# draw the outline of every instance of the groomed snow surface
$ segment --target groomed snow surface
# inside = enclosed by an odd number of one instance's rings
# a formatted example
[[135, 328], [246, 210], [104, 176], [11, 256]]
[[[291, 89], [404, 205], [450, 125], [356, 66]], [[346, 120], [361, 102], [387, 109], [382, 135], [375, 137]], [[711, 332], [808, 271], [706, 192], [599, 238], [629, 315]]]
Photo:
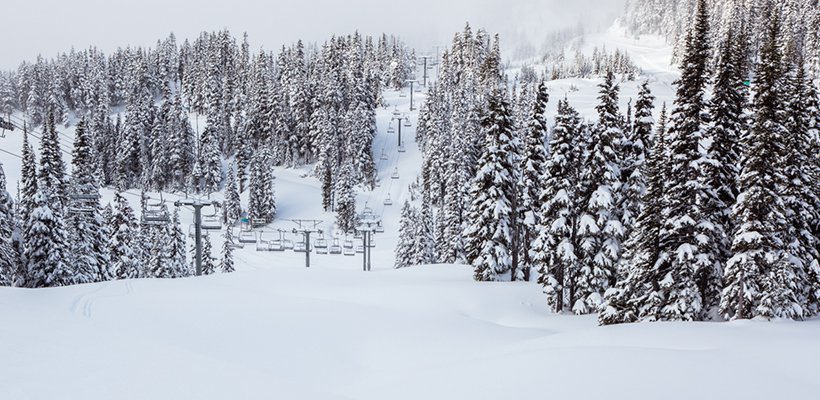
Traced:
[[[302, 254], [257, 252], [252, 244], [235, 252], [237, 273], [175, 280], [128, 280], [42, 290], [0, 288], [0, 399], [200, 399], [413, 399], [653, 399], [817, 399], [820, 393], [820, 319], [802, 322], [652, 323], [598, 327], [595, 316], [554, 315], [548, 312], [539, 286], [533, 283], [480, 283], [472, 281], [472, 270], [466, 266], [438, 265], [392, 270], [399, 211], [408, 194], [406, 188], [420, 170], [421, 157], [412, 139], [417, 113], [412, 113], [413, 128], [402, 128], [407, 152], [398, 154], [395, 134], [385, 133], [394, 107], [408, 113], [409, 98], [387, 91], [388, 108], [378, 111], [379, 134], [373, 143], [382, 187], [358, 194], [359, 207], [368, 206], [384, 218], [385, 233], [376, 235], [372, 272], [362, 272], [360, 253], [353, 257], [312, 254], [312, 268], [306, 269]], [[271, 240], [275, 229], [292, 229], [294, 218], [320, 219], [329, 239], [333, 239], [333, 214], [321, 212], [318, 181], [303, 170], [276, 169], [277, 220], [262, 236]], [[615, 30], [587, 40], [627, 49], [648, 75], [658, 102], [671, 102], [673, 70], [659, 60], [668, 59], [670, 49], [657, 39], [630, 40]], [[598, 79], [551, 81], [550, 125], [558, 98], [566, 94], [583, 115], [593, 118]], [[19, 159], [1, 155], [12, 193], [19, 178]], [[0, 139], [3, 148], [20, 154], [19, 131]], [[637, 91], [638, 82], [622, 83], [622, 107]], [[63, 144], [69, 147], [74, 128], [64, 130]], [[212, 235], [215, 253], [221, 249], [221, 236]], [[183, 210], [183, 224], [191, 223], [190, 211]], [[136, 190], [128, 198], [139, 211]], [[382, 205], [389, 192], [394, 206]], [[103, 201], [110, 201], [112, 192], [104, 191]], [[378, 160], [383, 148], [389, 160]], [[395, 168], [401, 179], [390, 179]]]

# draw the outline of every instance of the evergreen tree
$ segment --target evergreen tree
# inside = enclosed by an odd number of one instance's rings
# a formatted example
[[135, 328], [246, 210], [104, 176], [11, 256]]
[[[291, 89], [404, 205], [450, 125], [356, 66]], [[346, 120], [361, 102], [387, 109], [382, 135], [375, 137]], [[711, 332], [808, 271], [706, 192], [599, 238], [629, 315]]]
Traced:
[[468, 214], [465, 235], [467, 259], [474, 268], [474, 279], [480, 281], [493, 281], [503, 279], [503, 275], [509, 273], [512, 267], [511, 244], [512, 244], [511, 229], [515, 215], [512, 198], [517, 190], [515, 179], [517, 166], [512, 158], [513, 125], [508, 104], [501, 93], [497, 91], [490, 95], [487, 113], [482, 121], [486, 145], [478, 163], [478, 172], [471, 184], [470, 195], [473, 200]]
[[713, 248], [714, 243], [699, 243], [696, 228], [704, 214], [699, 207], [698, 199], [710, 195], [703, 185], [699, 165], [701, 154], [699, 150], [705, 127], [706, 102], [704, 95], [708, 79], [707, 66], [709, 57], [708, 30], [708, 18], [705, 0], [698, 0], [694, 24], [688, 34], [680, 79], [676, 82], [677, 86], [676, 96], [668, 127], [668, 143], [670, 155], [666, 179], [667, 185], [666, 192], [668, 210], [664, 224], [660, 247], [670, 255], [660, 269], [668, 273], [662, 288], [665, 294], [661, 320], [695, 320], [701, 318], [703, 294], [697, 285], [695, 275], [699, 273], [709, 273], [713, 271], [698, 271], [696, 264], [698, 255]]
[[353, 177], [354, 173], [352, 164], [346, 163], [342, 168], [335, 190], [337, 198], [337, 219], [336, 223], [338, 228], [345, 233], [350, 233], [355, 230], [356, 220], [356, 201], [355, 194], [353, 190]]
[[643, 204], [632, 231], [626, 243], [623, 257], [626, 268], [623, 278], [605, 293], [605, 302], [598, 316], [599, 324], [610, 324], [643, 321], [656, 321], [662, 319], [662, 310], [665, 294], [662, 288], [669, 273], [656, 267], [665, 263], [668, 255], [660, 250], [660, 240], [665, 211], [664, 188], [666, 174], [664, 165], [667, 161], [665, 135], [662, 133], [657, 136], [650, 156], [645, 167], [647, 186]]
[[558, 102], [558, 111], [550, 141], [550, 155], [545, 164], [543, 180], [544, 184], [539, 196], [541, 206], [538, 219], [540, 228], [538, 236], [533, 246], [533, 262], [539, 273], [538, 282], [542, 285], [547, 296], [547, 304], [555, 312], [564, 311], [565, 297], [570, 300], [569, 307], [574, 301], [575, 290], [574, 277], [578, 267], [578, 253], [575, 229], [579, 211], [576, 206], [581, 153], [580, 148], [580, 116], [564, 99]]
[[599, 115], [599, 122], [593, 130], [581, 175], [582, 197], [584, 201], [578, 222], [577, 241], [578, 239], [579, 268], [575, 277], [577, 296], [572, 308], [575, 313], [584, 314], [597, 311], [603, 300], [604, 291], [613, 284], [616, 277], [616, 267], [621, 251], [621, 243], [624, 231], [618, 206], [621, 187], [620, 174], [620, 160], [615, 148], [624, 140], [617, 105], [618, 87], [614, 82], [614, 76], [610, 71], [602, 84], [599, 98], [601, 102], [597, 107]]
[[204, 235], [203, 238], [202, 261], [202, 275], [210, 275], [216, 272], [215, 258], [213, 258], [212, 253], [212, 246], [209, 235]]
[[782, 138], [788, 137], [784, 105], [783, 68], [778, 37], [780, 33], [780, 17], [770, 8], [767, 16], [770, 22], [756, 72], [756, 94], [753, 101], [754, 121], [749, 132], [742, 138], [743, 160], [738, 185], [740, 193], [733, 213], [737, 226], [732, 245], [733, 256], [729, 259], [725, 273], [720, 309], [726, 319], [744, 319], [756, 317], [801, 319], [803, 315], [798, 296], [798, 278], [794, 267], [789, 260], [786, 240], [787, 222], [786, 208], [781, 193], [785, 185], [785, 179], [778, 161], [785, 159], [785, 147]]
[[249, 214], [252, 219], [258, 219], [270, 223], [274, 218], [276, 211], [273, 189], [273, 178], [270, 152], [266, 147], [257, 154], [251, 167], [251, 172], [249, 202]]
[[235, 167], [234, 163], [231, 163], [228, 170], [228, 174], [225, 188], [224, 217], [227, 224], [232, 225], [238, 221], [242, 212], [239, 191], [236, 179]]
[[11, 286], [14, 281], [14, 277], [17, 272], [19, 267], [17, 266], [18, 258], [15, 250], [12, 246], [12, 236], [14, 232], [16, 216], [14, 214], [14, 204], [12, 199], [6, 189], [6, 179], [2, 164], [0, 164], [0, 286]]
[[111, 268], [114, 278], [119, 279], [138, 278], [141, 274], [142, 267], [139, 260], [139, 255], [136, 249], [137, 243], [134, 244], [137, 232], [137, 222], [133, 210], [126, 199], [119, 192], [114, 195], [115, 210], [110, 227], [112, 234], [109, 253], [111, 260]]
[[521, 168], [522, 174], [520, 207], [523, 214], [522, 224], [523, 258], [522, 268], [525, 276], [525, 280], [529, 280], [530, 270], [533, 264], [531, 250], [535, 248], [535, 244], [538, 234], [539, 218], [542, 205], [540, 196], [547, 162], [547, 155], [544, 141], [547, 133], [546, 120], [544, 114], [549, 97], [547, 91], [546, 85], [542, 82], [538, 87], [536, 98], [532, 105], [532, 109], [529, 116], [524, 145], [524, 151]]
[[401, 215], [399, 223], [399, 240], [395, 252], [395, 262], [394, 267], [399, 268], [408, 267], [414, 265], [416, 251], [415, 246], [416, 225], [417, 215], [416, 211], [406, 199], [401, 211]]
[[412, 265], [421, 265], [435, 263], [434, 250], [435, 241], [433, 229], [434, 222], [431, 201], [429, 194], [426, 190], [422, 196], [422, 203], [420, 212], [416, 215], [414, 240], [415, 240], [414, 248], [415, 252]]
[[174, 278], [186, 277], [191, 275], [191, 272], [187, 262], [187, 255], [185, 251], [186, 239], [180, 223], [179, 208], [177, 207], [174, 211], [172, 219], [171, 230], [168, 238], [169, 242], [169, 250]]
[[72, 235], [71, 252], [72, 260], [76, 275], [75, 283], [86, 283], [99, 281], [104, 274], [101, 272], [108, 269], [107, 239], [99, 203], [99, 190], [96, 174], [95, 157], [92, 140], [83, 118], [76, 125], [74, 147], [72, 158], [72, 172], [70, 204], [68, 220]]
[[233, 255], [233, 240], [230, 229], [225, 230], [222, 252], [222, 256], [221, 260], [220, 267], [222, 273], [230, 273], [235, 271]]
[[41, 287], [64, 286], [74, 283], [75, 272], [69, 262], [69, 239], [65, 221], [65, 166], [62, 159], [55, 127], [53, 113], [49, 112], [41, 141], [41, 157], [36, 193], [33, 200], [33, 205], [26, 228], [25, 235], [27, 270], [27, 286], [32, 287]]
[[622, 190], [621, 219], [624, 226], [624, 238], [629, 237], [634, 221], [639, 216], [646, 187], [645, 164], [652, 146], [654, 121], [652, 116], [654, 96], [650, 92], [647, 80], [641, 84], [635, 106], [634, 119], [628, 140], [629, 146], [624, 149], [622, 164], [622, 180], [624, 184]]

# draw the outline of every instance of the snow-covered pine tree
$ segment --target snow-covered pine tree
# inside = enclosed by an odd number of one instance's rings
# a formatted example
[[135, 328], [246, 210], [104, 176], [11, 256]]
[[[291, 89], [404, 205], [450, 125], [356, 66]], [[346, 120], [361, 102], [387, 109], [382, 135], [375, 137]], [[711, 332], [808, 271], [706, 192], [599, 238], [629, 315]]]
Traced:
[[115, 209], [111, 223], [112, 236], [109, 244], [110, 248], [109, 252], [111, 263], [111, 268], [114, 278], [119, 279], [138, 278], [141, 274], [142, 267], [139, 263], [138, 254], [135, 248], [138, 245], [134, 242], [137, 235], [137, 222], [133, 210], [121, 193], [117, 192], [114, 197]]
[[235, 165], [233, 162], [229, 165], [225, 187], [224, 216], [224, 222], [230, 225], [235, 224], [239, 219], [242, 211], [239, 190], [236, 177], [235, 169]]
[[395, 262], [394, 267], [399, 268], [408, 267], [414, 265], [415, 251], [415, 241], [417, 213], [414, 207], [412, 207], [409, 201], [405, 200], [401, 213], [399, 224], [399, 238], [397, 246], [395, 250]]
[[272, 222], [276, 212], [275, 200], [273, 190], [273, 177], [270, 150], [266, 147], [257, 153], [252, 164], [249, 191], [249, 214], [252, 219], [260, 219], [268, 223]]
[[676, 83], [677, 87], [676, 97], [668, 124], [668, 147], [670, 155], [666, 180], [667, 213], [661, 243], [662, 250], [670, 252], [667, 264], [659, 267], [668, 274], [662, 285], [665, 296], [661, 320], [695, 320], [701, 318], [702, 306], [702, 295], [695, 278], [697, 257], [710, 243], [699, 243], [695, 228], [704, 215], [698, 205], [698, 199], [705, 190], [700, 175], [699, 163], [701, 156], [699, 149], [706, 127], [704, 119], [707, 104], [704, 95], [708, 81], [707, 64], [709, 60], [708, 19], [705, 0], [698, 0], [694, 23], [689, 31], [681, 64], [682, 68], [681, 76]]
[[199, 152], [197, 161], [201, 174], [200, 184], [203, 191], [208, 194], [217, 192], [222, 179], [222, 164], [219, 147], [219, 129], [221, 126], [221, 120], [218, 112], [212, 112], [208, 114], [206, 127], [201, 135], [198, 148]]
[[75, 129], [75, 138], [72, 156], [72, 174], [68, 214], [68, 224], [72, 232], [71, 254], [73, 266], [75, 273], [75, 283], [87, 283], [97, 281], [104, 275], [103, 271], [108, 269], [107, 240], [106, 232], [103, 228], [105, 224], [102, 218], [99, 202], [99, 188], [96, 175], [96, 161], [92, 139], [86, 125], [85, 119], [81, 119]]
[[36, 193], [33, 200], [33, 206], [26, 226], [25, 235], [27, 270], [27, 285], [34, 288], [70, 285], [74, 283], [75, 272], [69, 262], [69, 235], [64, 218], [65, 208], [65, 166], [63, 162], [54, 121], [53, 113], [49, 112], [41, 141], [41, 158]]
[[617, 106], [619, 88], [614, 81], [614, 76], [610, 71], [601, 86], [598, 106], [599, 122], [593, 129], [588, 147], [589, 151], [584, 161], [581, 172], [581, 197], [584, 201], [579, 217], [577, 235], [579, 266], [575, 279], [577, 297], [572, 307], [573, 312], [580, 314], [596, 312], [603, 301], [603, 296], [606, 289], [615, 283], [617, 263], [620, 257], [624, 228], [620, 220], [621, 214], [618, 209], [621, 186], [620, 159], [616, 149], [619, 143], [624, 141], [620, 118]]
[[346, 233], [351, 233], [355, 230], [356, 218], [356, 201], [355, 194], [353, 189], [354, 185], [354, 172], [352, 164], [348, 162], [342, 166], [335, 188], [337, 207], [336, 206], [337, 216], [336, 225], [342, 231]]
[[173, 276], [175, 278], [186, 277], [192, 275], [187, 260], [187, 255], [185, 249], [186, 243], [186, 238], [181, 226], [179, 212], [179, 208], [176, 207], [173, 214], [171, 228], [168, 238], [169, 242], [168, 247], [170, 260], [172, 264]]
[[769, 6], [767, 16], [770, 20], [755, 76], [756, 93], [753, 100], [754, 120], [749, 132], [741, 139], [742, 163], [738, 184], [739, 194], [733, 212], [737, 226], [732, 245], [733, 256], [727, 261], [720, 307], [720, 311], [726, 319], [771, 318], [784, 318], [801, 319], [803, 315], [799, 299], [797, 275], [788, 257], [786, 238], [787, 224], [786, 208], [781, 193], [785, 185], [785, 178], [780, 163], [785, 157], [785, 144], [782, 139], [788, 137], [786, 118], [782, 56], [778, 41], [780, 33], [780, 16]]
[[782, 167], [785, 180], [782, 193], [786, 210], [787, 226], [787, 234], [786, 241], [790, 255], [790, 261], [799, 281], [799, 294], [804, 316], [808, 317], [816, 314], [819, 307], [817, 293], [820, 287], [820, 238], [812, 230], [812, 223], [820, 218], [820, 192], [817, 187], [820, 159], [817, 153], [813, 153], [812, 143], [820, 140], [814, 128], [812, 99], [816, 89], [806, 76], [802, 55], [795, 55], [796, 49], [793, 45], [787, 47], [792, 52], [786, 52], [784, 63], [788, 63], [785, 70], [786, 104], [787, 119], [785, 124], [787, 135], [783, 140], [784, 152]]
[[223, 237], [224, 241], [223, 242], [222, 255], [220, 265], [220, 269], [222, 273], [230, 273], [235, 271], [234, 261], [233, 254], [233, 240], [230, 229], [226, 229]]
[[509, 274], [512, 264], [512, 257], [510, 247], [512, 243], [511, 230], [515, 216], [512, 199], [517, 190], [515, 178], [517, 166], [512, 156], [513, 124], [508, 104], [501, 91], [495, 91], [489, 95], [487, 113], [482, 120], [482, 126], [485, 133], [485, 147], [478, 164], [478, 172], [471, 184], [470, 195], [473, 200], [468, 213], [465, 236], [467, 259], [474, 268], [474, 279], [480, 281], [493, 281], [506, 279], [505, 274]]
[[624, 185], [622, 189], [621, 220], [624, 227], [624, 238], [629, 237], [635, 220], [639, 215], [646, 189], [645, 164], [652, 147], [654, 121], [652, 116], [654, 96], [650, 92], [648, 81], [644, 81], [640, 86], [634, 110], [634, 120], [629, 131], [628, 146], [624, 150], [622, 165], [622, 178]]
[[664, 188], [666, 175], [665, 165], [668, 159], [666, 148], [665, 134], [660, 132], [655, 138], [653, 147], [643, 169], [647, 186], [640, 212], [635, 221], [634, 227], [625, 243], [622, 262], [625, 268], [624, 275], [614, 286], [605, 292], [604, 304], [598, 316], [598, 322], [602, 325], [640, 321], [656, 321], [662, 319], [661, 310], [666, 294], [660, 289], [667, 272], [656, 267], [664, 264], [668, 254], [661, 251], [659, 243], [665, 210]]
[[420, 211], [417, 213], [415, 221], [415, 232], [414, 237], [415, 243], [414, 248], [415, 252], [412, 265], [419, 265], [435, 263], [434, 250], [435, 241], [433, 228], [434, 226], [433, 214], [430, 196], [428, 191], [424, 191], [422, 195], [422, 203]]
[[216, 271], [215, 259], [212, 255], [212, 246], [211, 241], [209, 235], [203, 235], [202, 242], [203, 242], [202, 257], [202, 275], [210, 275], [215, 273]]
[[19, 268], [17, 264], [19, 260], [15, 250], [12, 246], [12, 237], [15, 227], [15, 221], [16, 219], [14, 202], [6, 189], [6, 178], [1, 162], [0, 164], [0, 286], [12, 286], [14, 282], [14, 277]]
[[[578, 263], [577, 246], [575, 232], [578, 215], [576, 204], [581, 157], [580, 118], [575, 110], [563, 99], [558, 102], [558, 111], [550, 141], [550, 154], [544, 166], [543, 185], [539, 196], [541, 207], [539, 211], [539, 233], [533, 246], [532, 262], [538, 271], [538, 282], [542, 285], [547, 296], [547, 304], [555, 312], [563, 312], [565, 305], [570, 306], [574, 303], [575, 293], [574, 276], [577, 272]], [[569, 304], [565, 304], [565, 298], [569, 300]]]
[[529, 280], [530, 270], [533, 265], [531, 251], [536, 248], [535, 243], [538, 236], [539, 217], [542, 205], [540, 196], [543, 186], [543, 182], [547, 160], [547, 155], [544, 141], [547, 133], [546, 119], [544, 114], [549, 98], [546, 86], [542, 81], [537, 88], [535, 100], [527, 120], [527, 126], [525, 130], [524, 149], [521, 168], [521, 185], [520, 208], [524, 218], [521, 222], [523, 259], [521, 265], [525, 280]]

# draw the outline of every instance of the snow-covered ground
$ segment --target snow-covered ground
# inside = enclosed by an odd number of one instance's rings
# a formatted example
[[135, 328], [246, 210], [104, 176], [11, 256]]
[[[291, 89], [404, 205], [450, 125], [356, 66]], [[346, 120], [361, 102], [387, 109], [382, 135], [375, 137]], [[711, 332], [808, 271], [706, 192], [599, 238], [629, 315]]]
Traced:
[[[386, 133], [394, 107], [409, 113], [409, 99], [389, 90], [385, 96], [390, 106], [377, 112], [379, 132], [374, 144], [381, 186], [372, 192], [358, 192], [359, 208], [367, 206], [383, 217], [386, 231], [376, 236], [372, 272], [361, 272], [361, 254], [352, 257], [312, 254], [310, 270], [304, 267], [304, 254], [256, 252], [253, 244], [235, 252], [237, 273], [175, 280], [128, 280], [42, 290], [0, 288], [0, 399], [516, 399], [815, 399], [820, 391], [820, 320], [801, 322], [664, 323], [598, 327], [594, 316], [555, 315], [547, 311], [539, 286], [533, 283], [479, 283], [472, 281], [472, 271], [466, 266], [438, 265], [392, 270], [400, 205], [408, 194], [406, 188], [420, 171], [421, 157], [413, 140], [417, 112], [410, 113], [413, 127], [402, 130], [407, 152], [398, 154], [395, 134]], [[277, 222], [264, 229], [263, 238], [272, 238], [275, 229], [293, 229], [292, 219], [319, 219], [332, 239], [334, 215], [322, 212], [319, 184], [305, 169], [276, 169]], [[657, 38], [627, 39], [614, 28], [605, 34], [588, 36], [586, 43], [626, 49], [644, 71], [658, 100], [671, 103], [675, 71], [669, 65], [670, 48]], [[550, 122], [558, 99], [566, 95], [585, 117], [594, 117], [598, 80], [571, 79], [551, 82]], [[12, 193], [20, 174], [19, 159], [0, 153]], [[3, 149], [20, 154], [20, 132], [12, 132], [0, 141]], [[622, 83], [622, 106], [637, 93], [638, 81]], [[131, 190], [131, 203], [138, 210], [138, 192]], [[212, 234], [215, 250], [220, 249], [221, 236]], [[191, 223], [191, 213], [183, 209], [183, 224]], [[64, 129], [66, 148], [74, 129]], [[388, 192], [395, 205], [383, 206]], [[109, 201], [113, 193], [105, 190], [102, 200]], [[164, 194], [165, 200], [176, 200], [178, 195]], [[424, 93], [416, 93], [417, 108]], [[379, 160], [383, 148], [389, 160]], [[400, 179], [390, 179], [395, 168]]]
[[471, 270], [462, 266], [429, 266], [399, 270], [349, 271], [336, 268], [303, 268], [298, 263], [206, 277], [175, 280], [118, 281], [48, 290], [0, 289], [0, 356], [0, 399], [36, 399], [484, 399], [814, 399], [820, 391], [820, 381], [816, 361], [820, 355], [820, 321], [797, 322], [667, 323], [598, 327], [593, 316], [579, 317], [546, 313], [539, 287], [526, 283], [478, 283], [470, 280]]

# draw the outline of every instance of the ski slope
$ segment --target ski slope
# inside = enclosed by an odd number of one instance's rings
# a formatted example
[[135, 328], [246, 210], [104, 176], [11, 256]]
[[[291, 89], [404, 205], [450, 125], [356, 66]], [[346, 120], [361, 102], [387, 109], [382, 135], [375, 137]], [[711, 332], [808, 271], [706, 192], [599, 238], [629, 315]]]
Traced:
[[[390, 90], [384, 94], [389, 106], [378, 110], [374, 148], [381, 186], [374, 191], [357, 191], [358, 208], [370, 207], [384, 219], [385, 233], [376, 234], [372, 272], [362, 272], [362, 256], [311, 255], [311, 268], [304, 268], [304, 254], [257, 252], [252, 244], [234, 252], [238, 272], [172, 280], [126, 280], [59, 288], [34, 290], [0, 287], [0, 399], [318, 399], [406, 400], [431, 399], [681, 399], [817, 399], [820, 392], [820, 319], [802, 322], [653, 323], [598, 327], [594, 316], [555, 315], [547, 311], [539, 285], [524, 282], [474, 283], [470, 267], [444, 264], [392, 270], [400, 206], [408, 194], [406, 189], [419, 173], [422, 159], [413, 139], [418, 111], [409, 112], [409, 98]], [[263, 238], [271, 238], [275, 229], [292, 230], [294, 219], [320, 219], [329, 239], [333, 237], [334, 214], [321, 211], [320, 185], [307, 168], [276, 170], [277, 221], [263, 229]], [[668, 66], [669, 47], [656, 38], [628, 39], [615, 30], [588, 37], [586, 43], [625, 48], [645, 72], [658, 101], [671, 103], [675, 70]], [[565, 95], [584, 116], [594, 118], [598, 80], [571, 79], [550, 82], [550, 126], [558, 98]], [[394, 108], [411, 115], [412, 127], [401, 129], [407, 153], [396, 152], [397, 136], [386, 132]], [[0, 153], [12, 194], [20, 173], [19, 159]], [[0, 139], [2, 149], [20, 154], [20, 131]], [[622, 86], [622, 108], [637, 92], [638, 82], [624, 82]], [[64, 144], [69, 149], [73, 128], [62, 129]], [[190, 210], [182, 209], [183, 225], [193, 222]], [[214, 251], [221, 248], [222, 236], [213, 233]], [[127, 196], [138, 211], [138, 191]], [[102, 202], [110, 201], [114, 193], [105, 190]], [[180, 196], [165, 193], [162, 197], [171, 202]], [[388, 193], [395, 205], [382, 205]], [[415, 94], [418, 108], [424, 92]], [[398, 169], [399, 179], [390, 179], [394, 169]], [[383, 148], [389, 160], [379, 160]]]

